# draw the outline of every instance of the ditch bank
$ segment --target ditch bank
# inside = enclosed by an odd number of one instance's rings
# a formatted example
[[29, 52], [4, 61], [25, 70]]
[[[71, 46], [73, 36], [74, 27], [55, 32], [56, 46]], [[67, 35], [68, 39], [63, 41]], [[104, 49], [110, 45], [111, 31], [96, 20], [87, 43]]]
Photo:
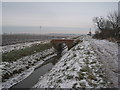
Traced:
[[[3, 83], [3, 87], [4, 89], [6, 88], [12, 90], [16, 88], [32, 88], [38, 81], [40, 77], [41, 76], [50, 71], [55, 64], [59, 61], [60, 56], [54, 52], [54, 53], [51, 53], [49, 52], [50, 55], [46, 56], [47, 57], [41, 58], [43, 59], [38, 62], [37, 63], [35, 66], [33, 66], [24, 72], [15, 77], [11, 79], [7, 80], [7, 82]], [[52, 50], [50, 51], [52, 52]]]
[[[45, 62], [51, 58], [57, 55], [54, 50], [53, 48], [49, 49], [48, 49], [42, 52], [36, 53], [32, 55], [21, 58], [16, 61], [8, 63], [9, 62], [3, 62], [1, 63], [2, 67], [1, 66], [2, 74], [2, 81], [3, 79], [2, 83], [3, 81], [2, 86], [4, 88], [9, 88], [15, 84], [18, 83], [26, 78], [32, 73], [34, 72], [35, 68], [39, 67], [40, 66]], [[8, 77], [10, 78], [7, 78]]]
[[[11, 80], [11, 79], [6, 82], [8, 83], [3, 83], [3, 88], [9, 88], [10, 90], [16, 88], [30, 88], [34, 86], [32, 85], [35, 85], [38, 81], [40, 76], [44, 75], [46, 73], [50, 70], [51, 70], [52, 67], [58, 62], [59, 58], [63, 55], [68, 51], [68, 47], [65, 46], [67, 45], [63, 45], [62, 51], [60, 52], [61, 51], [57, 51], [57, 55], [53, 48], [51, 51], [47, 51], [48, 55], [47, 53], [47, 57], [45, 54], [45, 57], [40, 58], [40, 55], [41, 54], [37, 55], [39, 58], [39, 59], [43, 59], [38, 62], [37, 63], [37, 64], [28, 69], [26, 72], [24, 72]], [[33, 61], [37, 59], [32, 57], [37, 56], [35, 55], [33, 55], [34, 56], [30, 57], [29, 56], [29, 60], [33, 60]], [[61, 54], [60, 56], [58, 53], [58, 52]], [[26, 60], [27, 62], [28, 60], [28, 59]]]
[[16, 84], [9, 88], [9, 90], [13, 90], [17, 88], [28, 88], [28, 90], [34, 86], [38, 81], [40, 77], [41, 76], [50, 71], [55, 64], [55, 62], [56, 64], [59, 58], [56, 56], [54, 56], [52, 57], [48, 60], [44, 62], [41, 66], [35, 68], [35, 71], [34, 69], [33, 73], [30, 74], [27, 78]]

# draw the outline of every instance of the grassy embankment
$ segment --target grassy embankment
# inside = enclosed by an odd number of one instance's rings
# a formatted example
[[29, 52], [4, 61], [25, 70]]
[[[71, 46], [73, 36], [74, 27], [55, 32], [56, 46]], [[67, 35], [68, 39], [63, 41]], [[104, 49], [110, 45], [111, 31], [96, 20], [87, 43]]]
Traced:
[[9, 52], [5, 53], [2, 54], [2, 61], [11, 62], [12, 61], [16, 61], [16, 60], [25, 56], [31, 55], [35, 53], [43, 51], [52, 47], [52, 44], [51, 43], [48, 43], [44, 44], [35, 44], [30, 47], [27, 47], [23, 49], [17, 50], [13, 50]]

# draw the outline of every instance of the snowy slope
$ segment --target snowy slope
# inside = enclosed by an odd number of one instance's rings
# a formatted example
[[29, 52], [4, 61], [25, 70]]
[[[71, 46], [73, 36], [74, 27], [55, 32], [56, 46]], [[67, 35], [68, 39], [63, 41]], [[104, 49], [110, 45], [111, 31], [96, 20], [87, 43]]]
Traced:
[[111, 42], [110, 42], [106, 40], [102, 40], [88, 39], [91, 44], [91, 45], [94, 49], [98, 55], [100, 59], [104, 66], [105, 70], [105, 72], [106, 72], [108, 77], [113, 83], [115, 87], [118, 87], [118, 73], [119, 75], [118, 70], [118, 44]]
[[110, 87], [111, 84], [107, 78], [105, 73], [104, 70], [103, 65], [99, 59], [96, 53], [92, 47], [90, 41], [85, 38], [86, 37], [82, 37], [83, 41], [84, 42], [80, 43], [74, 47], [61, 57], [61, 58], [58, 63], [54, 66], [50, 72], [40, 77], [39, 81], [38, 82], [34, 87], [35, 88], [59, 88], [57, 87], [64, 88], [89, 88], [98, 87], [96, 88], [102, 87], [102, 88], [106, 87]]
[[44, 61], [49, 60], [49, 58], [50, 58], [57, 55], [56, 53], [55, 55], [54, 48], [50, 48], [52, 49], [48, 49], [44, 51], [37, 53], [34, 54], [29, 56], [26, 56], [17, 60], [18, 61], [10, 62], [11, 63], [7, 62], [1, 62], [0, 65], [0, 70], [2, 70], [2, 76], [5, 77], [9, 77], [8, 79], [4, 80], [4, 83], [3, 81], [2, 85], [4, 88], [8, 88], [17, 83], [21, 81], [31, 74], [34, 70], [34, 69], [38, 67], [42, 64], [43, 64]]

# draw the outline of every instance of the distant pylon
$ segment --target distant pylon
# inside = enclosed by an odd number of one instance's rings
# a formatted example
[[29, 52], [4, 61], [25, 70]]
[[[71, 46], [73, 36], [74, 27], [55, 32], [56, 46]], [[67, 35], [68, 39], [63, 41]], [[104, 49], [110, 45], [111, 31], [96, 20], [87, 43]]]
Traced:
[[91, 35], [92, 33], [91, 32], [91, 27], [88, 35], [92, 36]]
[[40, 26], [40, 32], [41, 34], [41, 30], [42, 26]]

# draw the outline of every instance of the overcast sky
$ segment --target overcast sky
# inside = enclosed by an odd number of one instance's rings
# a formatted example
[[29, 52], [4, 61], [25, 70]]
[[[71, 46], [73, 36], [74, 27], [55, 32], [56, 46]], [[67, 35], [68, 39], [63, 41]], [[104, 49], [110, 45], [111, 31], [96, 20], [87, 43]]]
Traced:
[[[118, 10], [118, 3], [116, 2], [83, 2], [62, 2], [25, 2], [3, 2], [2, 5], [2, 17], [3, 21], [2, 25], [5, 26], [15, 26], [13, 27], [20, 26], [34, 26], [39, 27], [40, 25], [43, 27], [70, 27], [74, 28], [81, 28], [81, 33], [85, 31], [82, 30], [84, 30], [88, 31], [90, 27], [91, 28], [94, 29], [93, 27], [93, 23], [92, 21], [93, 17], [98, 16], [107, 16], [107, 14], [116, 10]], [[63, 29], [62, 31], [57, 31], [60, 33], [64, 33]], [[48, 32], [46, 29], [46, 33], [52, 32], [49, 30]], [[71, 32], [69, 29], [67, 32]], [[77, 33], [77, 29], [76, 30], [75, 32]], [[56, 31], [54, 30], [54, 32], [58, 32]], [[30, 31], [28, 32], [32, 32], [34, 31]]]

